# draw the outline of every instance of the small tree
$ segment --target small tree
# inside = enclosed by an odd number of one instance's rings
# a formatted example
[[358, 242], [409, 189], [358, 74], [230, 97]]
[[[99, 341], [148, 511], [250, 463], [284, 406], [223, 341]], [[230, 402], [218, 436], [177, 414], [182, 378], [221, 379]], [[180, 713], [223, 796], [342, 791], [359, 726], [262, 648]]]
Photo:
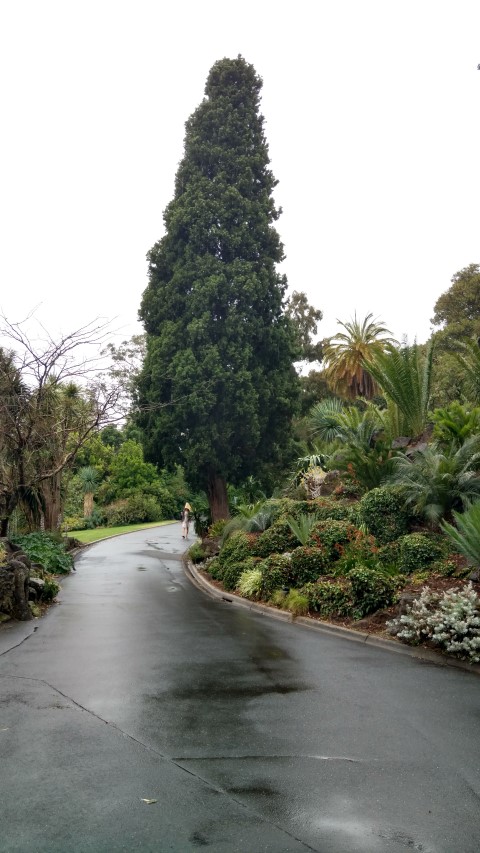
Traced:
[[37, 343], [30, 338], [21, 324], [14, 324], [3, 318], [0, 334], [10, 345], [11, 349], [0, 351], [0, 535], [6, 535], [10, 515], [19, 503], [25, 503], [33, 519], [38, 523], [42, 520], [46, 529], [57, 529], [61, 510], [61, 474], [72, 464], [79, 449], [94, 431], [115, 415], [118, 391], [90, 377], [98, 368], [98, 357], [86, 358], [87, 347], [98, 347], [106, 335], [107, 326], [89, 324], [55, 341], [49, 336]]

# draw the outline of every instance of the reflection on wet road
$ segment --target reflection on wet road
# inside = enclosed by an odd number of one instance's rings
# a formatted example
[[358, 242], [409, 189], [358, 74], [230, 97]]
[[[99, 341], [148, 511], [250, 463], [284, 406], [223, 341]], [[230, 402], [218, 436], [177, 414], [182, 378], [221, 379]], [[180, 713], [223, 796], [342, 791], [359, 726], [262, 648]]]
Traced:
[[[106, 541], [84, 551], [77, 562], [77, 573], [64, 582], [61, 601], [40, 624], [36, 633], [0, 657], [0, 746], [3, 772], [0, 784], [1, 851], [190, 851], [203, 846], [220, 853], [286, 853], [309, 850], [338, 853], [414, 850], [429, 853], [477, 853], [479, 829], [479, 684], [476, 678], [460, 671], [421, 666], [417, 661], [281, 623], [208, 598], [191, 584], [183, 572], [180, 526], [175, 524]], [[17, 808], [28, 790], [29, 809]]]

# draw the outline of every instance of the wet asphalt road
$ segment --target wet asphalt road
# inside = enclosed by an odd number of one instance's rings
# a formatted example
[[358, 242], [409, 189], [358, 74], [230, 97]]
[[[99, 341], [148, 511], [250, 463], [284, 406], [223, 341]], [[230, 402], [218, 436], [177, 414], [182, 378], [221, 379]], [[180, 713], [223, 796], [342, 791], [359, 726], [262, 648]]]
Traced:
[[312, 850], [322, 853], [401, 853], [406, 850], [428, 853], [477, 853], [480, 847], [480, 679], [468, 673], [435, 665], [284, 623], [209, 598], [186, 579], [180, 558], [185, 545], [177, 524], [131, 534], [90, 547], [77, 558], [77, 572], [64, 581], [60, 604], [34, 625], [23, 623], [0, 629], [0, 850], [42, 853], [209, 850], [215, 853], [295, 853]]

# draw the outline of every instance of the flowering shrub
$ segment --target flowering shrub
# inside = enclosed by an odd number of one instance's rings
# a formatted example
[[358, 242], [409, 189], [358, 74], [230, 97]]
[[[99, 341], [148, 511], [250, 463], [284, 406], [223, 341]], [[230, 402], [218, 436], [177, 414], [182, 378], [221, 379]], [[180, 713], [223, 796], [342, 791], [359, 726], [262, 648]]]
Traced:
[[407, 613], [387, 623], [389, 631], [405, 642], [414, 645], [428, 641], [450, 653], [474, 663], [480, 662], [480, 601], [470, 582], [462, 589], [452, 589], [442, 593], [434, 592], [427, 587], [423, 589], [420, 598], [415, 600]]

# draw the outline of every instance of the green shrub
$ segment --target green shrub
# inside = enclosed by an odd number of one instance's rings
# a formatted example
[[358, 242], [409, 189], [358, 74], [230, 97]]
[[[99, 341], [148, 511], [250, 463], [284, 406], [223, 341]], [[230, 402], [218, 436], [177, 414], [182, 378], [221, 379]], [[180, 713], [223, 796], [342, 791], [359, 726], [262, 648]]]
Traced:
[[273, 523], [280, 519], [288, 516], [297, 519], [300, 515], [304, 515], [314, 511], [313, 502], [305, 500], [294, 500], [290, 498], [282, 498], [280, 499], [270, 499], [267, 503], [271, 513]]
[[350, 615], [352, 610], [352, 591], [350, 582], [346, 579], [328, 578], [323, 578], [315, 583], [306, 584], [301, 591], [307, 597], [310, 611], [317, 612], [322, 616], [327, 617], [338, 617]]
[[299, 590], [291, 589], [284, 600], [283, 607], [292, 612], [295, 616], [307, 615], [309, 608], [309, 601], [307, 596]]
[[351, 587], [354, 605], [353, 612], [354, 617], [359, 619], [377, 610], [390, 606], [395, 601], [397, 583], [395, 579], [378, 569], [374, 569], [359, 565], [349, 573], [348, 577]]
[[62, 532], [68, 532], [74, 530], [79, 531], [85, 529], [85, 518], [81, 517], [68, 517], [63, 520], [61, 527]]
[[351, 504], [332, 498], [327, 497], [323, 498], [318, 498], [312, 501], [313, 512], [318, 521], [330, 519], [341, 521], [350, 521], [355, 522], [355, 517], [357, 504]]
[[237, 589], [240, 595], [249, 598], [258, 598], [260, 593], [262, 582], [262, 572], [257, 568], [250, 568], [243, 571], [238, 580]]
[[219, 558], [222, 568], [232, 563], [238, 563], [246, 559], [251, 555], [251, 539], [244, 531], [236, 531], [223, 544], [220, 551]]
[[271, 597], [276, 590], [285, 588], [289, 585], [290, 567], [290, 558], [284, 555], [274, 554], [258, 563], [258, 568], [261, 572], [262, 578], [260, 593], [262, 599], [267, 600]]
[[209, 526], [207, 534], [209, 538], [219, 538], [222, 534], [224, 530], [227, 523], [227, 519], [220, 519]]
[[409, 574], [424, 569], [443, 556], [443, 550], [439, 543], [427, 534], [421, 533], [412, 533], [404, 536], [399, 539], [399, 547], [400, 551], [398, 567], [402, 573]]
[[287, 521], [283, 519], [277, 521], [268, 529], [258, 536], [252, 545], [252, 553], [257, 556], [262, 557], [266, 557], [272, 554], [284, 553], [297, 546], [297, 540], [291, 530]]
[[221, 578], [223, 585], [226, 590], [233, 591], [236, 589], [239, 579], [245, 568], [245, 562], [230, 562], [228, 565], [223, 567]]
[[188, 555], [190, 559], [194, 564], [199, 563], [204, 561], [206, 555], [204, 549], [200, 543], [196, 542], [189, 548]]
[[376, 539], [379, 544], [383, 545], [398, 538], [408, 531], [408, 516], [404, 502], [397, 489], [390, 487], [381, 487], [373, 489], [365, 494], [360, 501], [359, 512], [361, 520], [367, 527], [369, 531]]
[[60, 590], [59, 584], [52, 578], [47, 577], [44, 582], [44, 584], [41, 595], [41, 600], [45, 602], [53, 601]]
[[338, 560], [340, 556], [344, 553], [345, 547], [356, 540], [359, 534], [362, 535], [354, 525], [347, 521], [329, 519], [317, 523], [313, 529], [310, 544], [315, 545], [323, 550], [327, 560], [331, 562]]
[[223, 570], [218, 556], [215, 556], [207, 563], [205, 568], [214, 580], [222, 580]]
[[95, 529], [103, 525], [105, 521], [105, 516], [103, 511], [96, 507], [94, 507], [90, 516], [86, 517], [84, 520], [83, 529]]
[[67, 553], [64, 544], [56, 539], [55, 535], [43, 532], [35, 532], [28, 534], [15, 537], [15, 544], [19, 545], [32, 562], [38, 564], [46, 571], [55, 574], [69, 574], [73, 565], [73, 559], [71, 555]]
[[400, 554], [401, 540], [398, 539], [381, 546], [378, 550], [377, 557], [379, 564], [383, 567], [398, 567], [400, 563]]
[[258, 559], [250, 557], [238, 562], [228, 562], [228, 564], [223, 567], [221, 579], [226, 590], [233, 591], [237, 588], [240, 577], [244, 571], [258, 568]]
[[298, 589], [307, 583], [316, 581], [320, 575], [325, 575], [329, 562], [326, 558], [324, 550], [317, 547], [301, 546], [292, 551], [290, 561], [289, 579], [292, 586]]

